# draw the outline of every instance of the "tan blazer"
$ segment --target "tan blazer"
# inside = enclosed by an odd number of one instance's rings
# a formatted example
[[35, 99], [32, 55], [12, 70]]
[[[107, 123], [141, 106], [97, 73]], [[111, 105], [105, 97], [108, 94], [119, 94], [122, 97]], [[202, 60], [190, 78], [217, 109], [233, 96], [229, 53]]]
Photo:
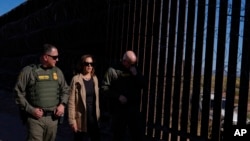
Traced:
[[[86, 93], [85, 86], [83, 83], [83, 75], [81, 74], [77, 74], [72, 78], [70, 86], [70, 94], [68, 104], [68, 116], [69, 124], [73, 124], [76, 123], [78, 128], [78, 131], [85, 132], [87, 132], [87, 120], [86, 101]], [[98, 80], [96, 76], [93, 76], [94, 85], [96, 97], [95, 105], [96, 109], [97, 120], [99, 120], [100, 116], [99, 99], [99, 91]]]

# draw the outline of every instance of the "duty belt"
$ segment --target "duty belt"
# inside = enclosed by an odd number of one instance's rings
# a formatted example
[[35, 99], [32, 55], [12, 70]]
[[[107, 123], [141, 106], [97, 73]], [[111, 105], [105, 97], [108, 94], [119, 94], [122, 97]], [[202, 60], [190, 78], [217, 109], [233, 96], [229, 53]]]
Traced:
[[54, 111], [47, 111], [43, 110], [43, 116], [50, 116], [54, 115]]

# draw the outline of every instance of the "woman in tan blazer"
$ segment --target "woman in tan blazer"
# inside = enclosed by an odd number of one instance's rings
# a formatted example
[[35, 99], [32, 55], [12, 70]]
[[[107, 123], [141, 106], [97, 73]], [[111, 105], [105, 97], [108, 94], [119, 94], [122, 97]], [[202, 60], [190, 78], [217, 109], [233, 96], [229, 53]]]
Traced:
[[68, 117], [69, 123], [74, 132], [74, 140], [77, 141], [81, 141], [85, 138], [89, 138], [93, 141], [100, 141], [100, 132], [98, 124], [98, 121], [100, 117], [99, 98], [99, 92], [98, 79], [95, 74], [93, 58], [91, 55], [84, 55], [81, 57], [80, 66], [81, 72], [80, 72], [73, 76], [70, 86], [70, 95], [68, 105]]

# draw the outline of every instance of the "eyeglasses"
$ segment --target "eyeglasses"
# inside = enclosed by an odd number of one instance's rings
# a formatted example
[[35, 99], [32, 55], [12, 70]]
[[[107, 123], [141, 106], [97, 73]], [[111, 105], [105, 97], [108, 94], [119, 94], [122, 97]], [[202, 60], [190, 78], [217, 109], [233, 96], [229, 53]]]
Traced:
[[83, 66], [90, 66], [88, 65], [92, 66], [95, 64], [92, 62], [83, 62]]
[[58, 56], [53, 56], [48, 54], [46, 54], [54, 60], [58, 59]]

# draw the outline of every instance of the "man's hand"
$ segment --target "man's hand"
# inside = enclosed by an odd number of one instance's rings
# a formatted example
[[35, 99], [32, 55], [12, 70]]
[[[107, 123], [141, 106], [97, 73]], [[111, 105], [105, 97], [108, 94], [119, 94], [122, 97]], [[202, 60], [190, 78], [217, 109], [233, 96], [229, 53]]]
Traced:
[[35, 108], [32, 114], [34, 116], [38, 119], [42, 117], [43, 115], [43, 110], [40, 108]]
[[130, 69], [130, 73], [131, 71], [132, 75], [135, 75], [133, 76], [137, 75], [137, 70], [135, 66], [131, 66]]
[[124, 95], [120, 95], [119, 98], [119, 102], [120, 100], [121, 104], [126, 104], [127, 103], [127, 99]]
[[55, 115], [59, 117], [62, 116], [63, 116], [65, 108], [63, 104], [60, 104], [56, 109]]

